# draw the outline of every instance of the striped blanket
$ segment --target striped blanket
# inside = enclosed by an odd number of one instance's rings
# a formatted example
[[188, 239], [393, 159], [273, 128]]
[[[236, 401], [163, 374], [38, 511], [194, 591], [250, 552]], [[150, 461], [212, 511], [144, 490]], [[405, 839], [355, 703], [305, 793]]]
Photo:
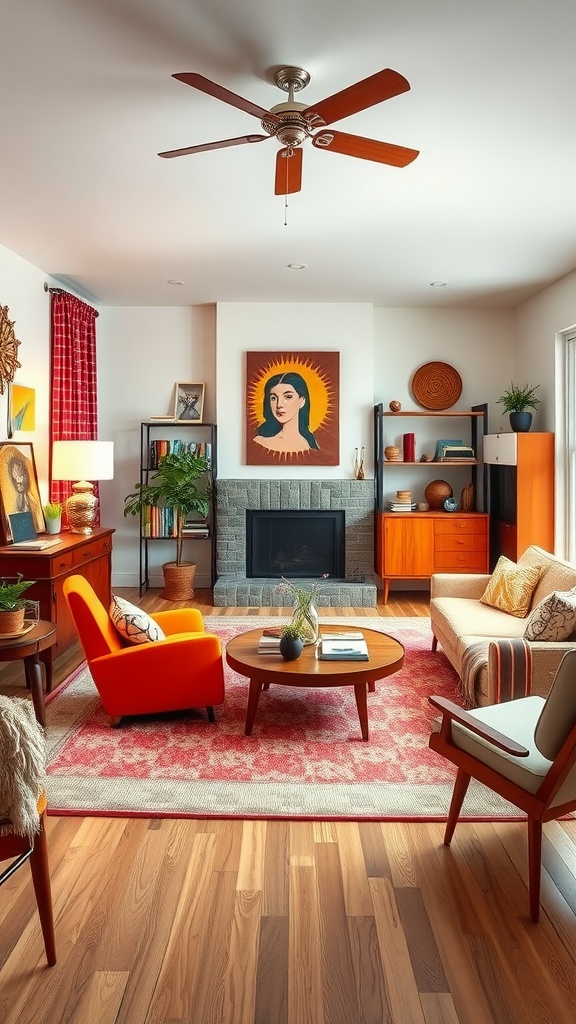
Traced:
[[529, 645], [524, 639], [500, 639], [489, 641], [481, 641], [468, 647], [462, 660], [461, 671], [460, 693], [464, 706], [468, 708], [477, 706], [476, 687], [478, 676], [481, 670], [487, 666], [490, 678], [495, 682], [495, 703], [503, 702], [529, 695], [531, 688], [532, 666], [532, 653]]

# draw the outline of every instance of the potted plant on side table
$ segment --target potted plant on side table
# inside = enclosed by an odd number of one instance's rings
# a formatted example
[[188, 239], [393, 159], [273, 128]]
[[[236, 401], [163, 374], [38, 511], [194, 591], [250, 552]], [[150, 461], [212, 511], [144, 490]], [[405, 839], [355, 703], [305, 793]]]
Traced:
[[26, 606], [26, 602], [21, 596], [26, 589], [33, 585], [35, 581], [24, 580], [20, 577], [10, 579], [6, 578], [0, 579], [0, 637], [18, 635], [24, 628], [24, 621]]
[[61, 524], [63, 509], [63, 504], [59, 502], [50, 502], [43, 506], [46, 522], [47, 533], [52, 534], [58, 534], [61, 530]]
[[526, 384], [521, 387], [512, 383], [509, 387], [496, 402], [504, 406], [504, 411], [509, 413], [510, 425], [514, 432], [525, 432], [530, 430], [533, 414], [527, 410], [534, 409], [540, 403], [540, 399], [535, 396], [535, 392], [540, 385], [532, 386]]
[[184, 451], [166, 454], [160, 458], [158, 468], [148, 483], [136, 484], [134, 492], [125, 498], [124, 516], [141, 514], [147, 506], [173, 508], [176, 525], [176, 561], [168, 562], [163, 564], [164, 584], [163, 597], [168, 600], [178, 601], [192, 599], [194, 592], [193, 586], [196, 564], [183, 560], [183, 527], [187, 516], [194, 512], [206, 519], [209, 509], [210, 485], [198, 486], [198, 481], [211, 469], [207, 458]]

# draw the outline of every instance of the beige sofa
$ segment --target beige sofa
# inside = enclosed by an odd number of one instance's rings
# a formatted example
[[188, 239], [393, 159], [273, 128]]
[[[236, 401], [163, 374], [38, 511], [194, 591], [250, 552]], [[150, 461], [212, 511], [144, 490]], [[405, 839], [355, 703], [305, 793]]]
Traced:
[[[480, 600], [490, 579], [490, 575], [470, 574], [434, 574], [431, 579], [430, 612], [434, 651], [438, 643], [460, 676], [465, 703], [478, 706], [496, 703], [496, 687], [488, 657], [489, 641], [501, 638], [522, 638], [527, 620], [483, 604]], [[532, 597], [530, 612], [545, 597], [553, 591], [567, 591], [576, 587], [576, 565], [564, 561], [536, 546], [529, 546], [518, 561], [519, 564], [545, 566]], [[559, 663], [565, 652], [576, 645], [576, 632], [565, 642], [530, 642], [533, 662], [532, 677], [532, 692], [542, 696], [547, 695]]]

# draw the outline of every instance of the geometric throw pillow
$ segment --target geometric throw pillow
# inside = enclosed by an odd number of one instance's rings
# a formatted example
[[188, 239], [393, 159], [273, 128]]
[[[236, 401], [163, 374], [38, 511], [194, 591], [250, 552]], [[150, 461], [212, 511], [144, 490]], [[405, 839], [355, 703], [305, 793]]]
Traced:
[[120, 635], [132, 643], [139, 644], [165, 639], [165, 634], [156, 622], [141, 609], [121, 597], [113, 596], [109, 612], [110, 618]]
[[541, 574], [542, 566], [519, 566], [504, 556], [500, 556], [490, 580], [482, 597], [481, 602], [509, 613], [517, 617], [525, 617], [528, 613], [532, 596]]
[[524, 633], [524, 639], [534, 641], [544, 641], [559, 642], [566, 641], [576, 629], [576, 588], [566, 592], [554, 591], [539, 603], [529, 616]]

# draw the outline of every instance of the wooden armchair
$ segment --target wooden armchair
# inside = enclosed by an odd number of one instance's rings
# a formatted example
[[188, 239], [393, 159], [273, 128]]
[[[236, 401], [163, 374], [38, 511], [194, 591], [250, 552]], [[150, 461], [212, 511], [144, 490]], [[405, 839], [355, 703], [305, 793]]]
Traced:
[[441, 697], [431, 696], [428, 701], [443, 714], [439, 732], [431, 733], [429, 746], [457, 766], [458, 770], [443, 842], [450, 845], [470, 780], [473, 777], [525, 812], [528, 817], [528, 868], [530, 913], [533, 921], [539, 921], [540, 902], [542, 824], [576, 810], [576, 649], [564, 654], [547, 699], [534, 695], [468, 711]]
[[224, 702], [224, 680], [221, 641], [219, 637], [205, 632], [200, 610], [190, 608], [162, 611], [150, 616], [162, 629], [166, 639], [134, 645], [123, 639], [88, 581], [83, 576], [75, 575], [64, 580], [63, 590], [94, 682], [112, 725], [118, 725], [123, 716], [152, 714], [192, 708], [205, 707], [210, 721], [215, 721], [213, 706]]

